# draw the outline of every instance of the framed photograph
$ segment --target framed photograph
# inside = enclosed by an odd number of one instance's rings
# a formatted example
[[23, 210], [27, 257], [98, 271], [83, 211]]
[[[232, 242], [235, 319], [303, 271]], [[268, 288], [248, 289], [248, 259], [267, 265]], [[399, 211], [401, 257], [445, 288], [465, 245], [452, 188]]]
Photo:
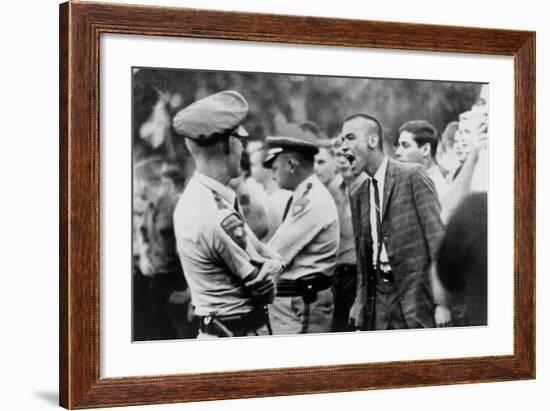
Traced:
[[60, 5], [60, 405], [70, 409], [529, 379], [535, 378], [535, 32], [154, 7], [71, 2]]

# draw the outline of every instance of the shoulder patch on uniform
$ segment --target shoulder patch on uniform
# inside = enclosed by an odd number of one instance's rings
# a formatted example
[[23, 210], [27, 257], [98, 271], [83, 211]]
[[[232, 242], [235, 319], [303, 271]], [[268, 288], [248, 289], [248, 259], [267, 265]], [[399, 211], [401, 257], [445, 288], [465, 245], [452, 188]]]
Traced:
[[296, 201], [292, 207], [291, 217], [292, 216], [293, 217], [299, 214], [304, 211], [304, 210], [310, 202], [309, 198], [303, 197]]
[[293, 217], [299, 214], [304, 211], [304, 210], [310, 202], [310, 200], [306, 197], [309, 193], [313, 186], [311, 182], [309, 182], [306, 187], [306, 189], [303, 193], [301, 197], [293, 204], [291, 212], [291, 216]]
[[232, 213], [223, 220], [222, 219], [221, 225], [224, 230], [241, 248], [245, 249], [247, 244], [246, 239], [246, 233], [244, 227], [244, 223], [242, 219], [234, 213]]

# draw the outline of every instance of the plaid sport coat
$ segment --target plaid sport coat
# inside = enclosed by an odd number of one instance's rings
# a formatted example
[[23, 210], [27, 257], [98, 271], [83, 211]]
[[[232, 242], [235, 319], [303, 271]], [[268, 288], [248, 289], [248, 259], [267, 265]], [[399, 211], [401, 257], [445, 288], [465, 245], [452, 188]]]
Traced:
[[[440, 217], [441, 208], [434, 185], [423, 166], [417, 164], [401, 163], [390, 158], [386, 171], [382, 207], [381, 232], [400, 297], [402, 311], [409, 328], [434, 327], [434, 304], [430, 280], [430, 268], [436, 257], [439, 245], [444, 233], [444, 226]], [[367, 179], [350, 193], [350, 201], [358, 264], [358, 277], [356, 302], [363, 309], [357, 325], [364, 328], [367, 324], [366, 318], [368, 270], [372, 270], [372, 239], [371, 235], [369, 189], [370, 180]]]

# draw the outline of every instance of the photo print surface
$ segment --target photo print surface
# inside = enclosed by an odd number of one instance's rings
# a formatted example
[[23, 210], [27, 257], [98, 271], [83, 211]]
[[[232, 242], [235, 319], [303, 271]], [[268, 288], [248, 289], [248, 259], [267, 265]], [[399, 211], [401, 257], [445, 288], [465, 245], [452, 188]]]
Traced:
[[487, 160], [489, 85], [483, 83], [384, 78], [369, 78], [134, 67], [132, 71], [132, 291], [132, 341], [216, 338], [451, 327], [487, 326], [487, 211], [488, 167]]

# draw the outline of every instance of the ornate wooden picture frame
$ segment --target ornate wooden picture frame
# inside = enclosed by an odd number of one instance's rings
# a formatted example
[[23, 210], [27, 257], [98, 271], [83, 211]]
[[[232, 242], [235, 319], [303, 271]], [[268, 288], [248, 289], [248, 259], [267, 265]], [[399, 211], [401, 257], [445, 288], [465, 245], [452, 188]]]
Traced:
[[[69, 409], [268, 396], [512, 380], [535, 378], [535, 32], [275, 15], [210, 11], [191, 9], [70, 2], [60, 5], [60, 385], [60, 405]], [[515, 79], [514, 230], [514, 355], [451, 359], [409, 361], [201, 373], [135, 377], [100, 378], [99, 278], [100, 224], [99, 76], [100, 38], [101, 33], [115, 33], [212, 39], [243, 40], [338, 46], [500, 55], [513, 57]]]

